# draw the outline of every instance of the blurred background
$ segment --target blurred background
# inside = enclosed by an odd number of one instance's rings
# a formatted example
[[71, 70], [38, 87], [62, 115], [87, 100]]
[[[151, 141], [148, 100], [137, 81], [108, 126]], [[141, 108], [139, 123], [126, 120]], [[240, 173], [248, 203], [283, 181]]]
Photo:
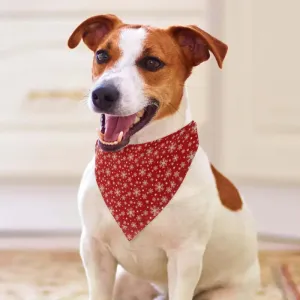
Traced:
[[201, 143], [213, 163], [236, 183], [251, 207], [256, 218], [260, 237], [269, 240], [297, 245], [300, 240], [300, 95], [299, 87], [300, 43], [298, 36], [300, 2], [290, 0], [286, 2], [269, 0], [193, 0], [179, 1], [155, 0], [148, 2], [134, 0], [128, 1], [61, 0], [46, 1], [42, 0], [12, 1], [0, 0], [0, 77], [1, 81], [0, 144], [0, 247], [48, 247], [47, 241], [57, 237], [57, 242], [49, 244], [53, 247], [76, 246], [80, 230], [76, 200], [77, 189], [83, 170], [93, 154], [98, 117], [89, 112], [83, 101], [91, 84], [91, 67], [92, 53], [82, 44], [74, 50], [68, 50], [66, 43], [69, 35], [80, 22], [92, 15], [104, 13], [115, 13], [126, 22], [166, 26], [177, 24], [196, 24], [229, 45], [229, 52], [221, 71], [213, 58], [196, 69], [186, 84], [195, 120], [199, 122]]
[[67, 39], [77, 25], [85, 19], [95, 14], [114, 13], [128, 23], [143, 23], [162, 27], [177, 24], [195, 24], [230, 46], [222, 71], [213, 58], [196, 69], [186, 84], [194, 118], [199, 124], [200, 142], [214, 164], [238, 186], [253, 212], [257, 222], [261, 250], [274, 251], [261, 253], [263, 281], [265, 288], [258, 296], [269, 300], [297, 298], [283, 298], [270, 274], [274, 266], [288, 263], [294, 281], [300, 284], [300, 252], [291, 252], [282, 255], [282, 251], [300, 251], [300, 83], [299, 79], [300, 59], [299, 18], [300, 0], [172, 0], [154, 0], [150, 1], [126, 0], [97, 1], [93, 0], [0, 0], [0, 210], [0, 300], [20, 299], [36, 300], [47, 299], [86, 299], [86, 285], [80, 260], [77, 252], [80, 233], [80, 225], [76, 200], [78, 187], [83, 170], [93, 155], [96, 137], [95, 130], [99, 122], [98, 117], [89, 112], [83, 101], [91, 84], [91, 69], [92, 53], [82, 44], [74, 50], [67, 49]]

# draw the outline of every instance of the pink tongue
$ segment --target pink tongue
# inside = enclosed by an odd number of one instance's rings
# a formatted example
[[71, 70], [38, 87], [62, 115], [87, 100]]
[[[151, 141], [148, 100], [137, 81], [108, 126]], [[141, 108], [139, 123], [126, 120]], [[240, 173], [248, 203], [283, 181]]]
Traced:
[[119, 116], [105, 115], [105, 127], [104, 140], [108, 142], [112, 142], [117, 140], [120, 132], [123, 131], [124, 135], [125, 135], [134, 121], [137, 114], [133, 114], [133, 115], [122, 117]]

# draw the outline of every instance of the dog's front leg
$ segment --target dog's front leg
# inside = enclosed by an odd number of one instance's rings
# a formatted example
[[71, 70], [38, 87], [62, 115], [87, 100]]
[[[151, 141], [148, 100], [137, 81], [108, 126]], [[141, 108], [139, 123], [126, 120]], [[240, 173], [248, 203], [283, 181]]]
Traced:
[[80, 247], [80, 251], [87, 278], [89, 291], [89, 300], [112, 300], [113, 291], [116, 273], [117, 263], [107, 247], [100, 241], [93, 237], [82, 233]]
[[194, 246], [190, 248], [177, 249], [168, 254], [168, 280], [169, 300], [192, 300], [194, 295], [195, 289], [200, 278], [202, 270], [202, 260], [204, 252], [204, 247], [196, 247]]

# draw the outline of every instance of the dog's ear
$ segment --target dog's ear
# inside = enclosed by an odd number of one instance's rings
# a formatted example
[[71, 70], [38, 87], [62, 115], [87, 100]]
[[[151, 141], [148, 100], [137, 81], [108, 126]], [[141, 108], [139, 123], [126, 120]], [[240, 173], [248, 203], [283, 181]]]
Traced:
[[124, 23], [114, 15], [107, 14], [105, 15], [100, 15], [91, 17], [81, 23], [74, 31], [69, 38], [68, 42], [68, 46], [72, 49], [76, 47], [81, 42], [81, 38], [87, 46], [89, 48], [93, 51], [95, 51], [97, 47], [103, 38], [111, 31]]
[[188, 26], [173, 26], [168, 28], [167, 31], [175, 39], [177, 43], [181, 48], [187, 62], [193, 66], [196, 66], [205, 61], [209, 59], [210, 55], [210, 50], [214, 55], [219, 67], [222, 68], [222, 64], [227, 52], [228, 48], [225, 44], [204, 31], [194, 25]]

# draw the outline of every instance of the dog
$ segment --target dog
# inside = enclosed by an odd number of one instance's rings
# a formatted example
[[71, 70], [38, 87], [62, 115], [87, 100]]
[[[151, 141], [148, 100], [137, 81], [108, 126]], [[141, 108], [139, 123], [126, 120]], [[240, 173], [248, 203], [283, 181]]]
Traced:
[[[107, 197], [116, 193], [122, 200], [122, 192], [111, 187], [105, 195], [100, 185], [110, 181], [111, 171], [95, 163], [98, 158], [104, 164], [106, 159], [117, 158], [114, 167], [117, 178], [127, 163], [123, 156], [126, 150], [138, 145], [145, 147], [169, 137], [176, 132], [171, 150], [177, 152], [179, 147], [175, 138], [179, 137], [181, 130], [191, 130], [195, 132], [184, 86], [194, 67], [208, 60], [212, 54], [221, 69], [228, 47], [222, 42], [196, 26], [174, 26], [164, 29], [144, 25], [126, 24], [113, 14], [94, 16], [82, 22], [71, 35], [68, 41], [69, 48], [74, 49], [82, 40], [93, 53], [92, 74], [93, 84], [90, 90], [88, 101], [89, 108], [101, 116], [101, 127], [98, 131], [96, 151], [102, 158], [94, 157], [84, 171], [78, 193], [79, 210], [82, 224], [80, 251], [87, 278], [90, 300], [133, 299], [208, 300], [253, 300], [260, 283], [260, 272], [255, 224], [250, 211], [235, 186], [210, 163], [207, 156], [194, 137], [195, 152], [186, 173], [182, 177], [178, 188], [166, 206], [152, 219], [147, 221], [147, 225], [133, 236], [124, 234], [117, 218], [109, 207]], [[166, 192], [169, 181], [165, 179], [165, 187], [160, 186], [160, 192]], [[123, 181], [125, 186], [130, 179], [124, 175]], [[118, 184], [119, 179], [114, 178], [111, 186]], [[134, 175], [138, 179], [137, 171], [142, 172], [139, 166]], [[145, 158], [141, 163], [149, 163], [150, 159]], [[143, 199], [137, 191], [135, 197]], [[134, 202], [132, 207], [139, 205]]]

